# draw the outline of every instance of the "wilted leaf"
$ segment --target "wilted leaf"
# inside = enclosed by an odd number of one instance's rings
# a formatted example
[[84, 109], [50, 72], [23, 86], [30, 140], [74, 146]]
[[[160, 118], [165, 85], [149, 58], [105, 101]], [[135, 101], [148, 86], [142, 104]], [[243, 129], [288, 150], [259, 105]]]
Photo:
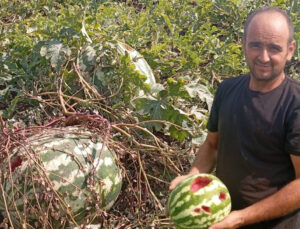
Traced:
[[89, 71], [95, 67], [96, 61], [96, 50], [91, 46], [87, 46], [82, 53], [82, 54], [79, 59], [79, 63], [81, 67], [81, 70], [85, 72]]
[[41, 47], [40, 51], [40, 55], [46, 57], [46, 59], [50, 59], [51, 65], [58, 73], [60, 71], [61, 67], [65, 62], [70, 55], [71, 55], [71, 51], [69, 47], [64, 45], [62, 42], [55, 40], [52, 40], [45, 42], [45, 44]]

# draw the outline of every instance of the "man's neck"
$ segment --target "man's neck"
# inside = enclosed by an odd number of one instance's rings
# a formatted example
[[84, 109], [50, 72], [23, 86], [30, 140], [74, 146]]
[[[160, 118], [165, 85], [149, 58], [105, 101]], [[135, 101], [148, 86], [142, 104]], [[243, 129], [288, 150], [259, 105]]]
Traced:
[[250, 75], [250, 77], [249, 88], [254, 91], [264, 92], [268, 92], [276, 88], [283, 82], [285, 78], [285, 74], [283, 73], [277, 77], [276, 78], [269, 81], [256, 80], [255, 78]]

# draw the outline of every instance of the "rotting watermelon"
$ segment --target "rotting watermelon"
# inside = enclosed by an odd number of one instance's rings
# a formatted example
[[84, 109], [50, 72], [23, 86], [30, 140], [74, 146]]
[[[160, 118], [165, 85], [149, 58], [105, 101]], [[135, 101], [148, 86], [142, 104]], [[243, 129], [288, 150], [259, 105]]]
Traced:
[[[27, 139], [26, 143], [22, 146], [14, 149], [9, 159], [11, 168], [12, 169], [8, 169], [8, 161], [1, 163], [2, 185], [3, 189], [0, 196], [0, 211], [6, 218], [8, 213], [15, 227], [19, 229], [24, 222], [24, 214], [27, 214], [26, 223], [30, 222], [34, 223], [42, 217], [52, 209], [54, 211], [46, 217], [57, 213], [61, 216], [65, 215], [69, 219], [71, 214], [75, 224], [88, 223], [94, 219], [97, 204], [100, 209], [107, 210], [112, 207], [120, 192], [122, 184], [122, 180], [121, 171], [116, 162], [116, 156], [114, 152], [109, 150], [105, 145], [102, 150], [103, 142], [100, 137], [85, 129], [76, 127], [66, 127], [48, 129]], [[95, 178], [93, 184], [87, 182], [92, 176]], [[55, 218], [49, 219], [48, 223], [55, 222]], [[49, 187], [53, 187], [54, 193], [49, 191]], [[48, 197], [56, 201], [51, 202], [51, 200], [45, 201]]]
[[231, 212], [231, 200], [229, 192], [225, 185], [215, 176], [210, 174], [201, 173], [190, 176], [178, 184], [170, 194], [168, 201], [168, 209], [171, 220], [175, 223], [176, 228], [181, 229], [187, 228], [191, 229], [195, 228], [200, 229], [206, 229], [213, 224], [222, 220]]

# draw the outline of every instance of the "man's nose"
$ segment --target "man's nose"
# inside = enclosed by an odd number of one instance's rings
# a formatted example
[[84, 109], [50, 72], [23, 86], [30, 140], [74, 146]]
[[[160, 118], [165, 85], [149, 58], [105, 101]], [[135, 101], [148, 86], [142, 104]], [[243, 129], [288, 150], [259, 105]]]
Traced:
[[270, 60], [269, 54], [267, 49], [266, 48], [262, 48], [259, 54], [259, 60], [263, 63], [269, 62]]

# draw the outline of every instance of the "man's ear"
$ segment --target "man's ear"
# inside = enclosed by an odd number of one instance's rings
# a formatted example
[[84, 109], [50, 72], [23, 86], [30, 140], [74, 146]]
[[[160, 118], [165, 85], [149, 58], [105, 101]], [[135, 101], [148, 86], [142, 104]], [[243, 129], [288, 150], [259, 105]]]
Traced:
[[287, 60], [290, 61], [293, 55], [294, 51], [296, 47], [296, 43], [294, 39], [288, 46], [288, 51]]

